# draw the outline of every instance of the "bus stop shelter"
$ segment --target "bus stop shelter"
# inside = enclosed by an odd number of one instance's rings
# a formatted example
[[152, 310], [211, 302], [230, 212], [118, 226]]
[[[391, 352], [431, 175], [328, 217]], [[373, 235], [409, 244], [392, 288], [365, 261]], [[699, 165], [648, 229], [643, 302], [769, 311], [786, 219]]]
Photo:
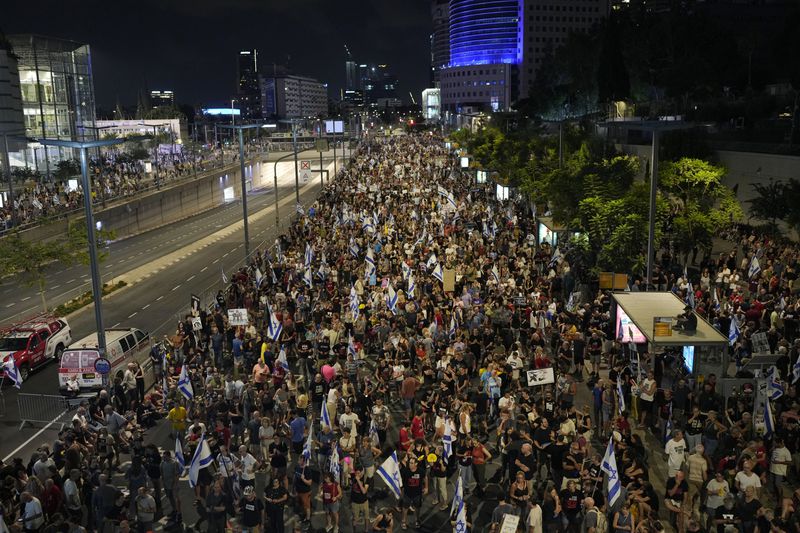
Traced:
[[682, 363], [682, 373], [695, 378], [713, 373], [722, 378], [726, 377], [728, 365], [727, 354], [728, 339], [701, 316], [697, 315], [697, 329], [691, 333], [676, 328], [677, 317], [684, 313], [685, 303], [671, 292], [613, 292], [612, 318], [615, 325], [615, 335], [623, 344], [634, 343], [652, 353], [671, 350]]

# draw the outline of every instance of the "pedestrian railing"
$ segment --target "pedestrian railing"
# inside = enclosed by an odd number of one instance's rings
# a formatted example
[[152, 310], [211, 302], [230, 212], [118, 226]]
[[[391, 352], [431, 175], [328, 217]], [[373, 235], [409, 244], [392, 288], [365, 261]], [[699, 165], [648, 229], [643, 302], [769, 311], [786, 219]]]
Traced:
[[60, 430], [70, 421], [69, 413], [79, 405], [83, 398], [69, 398], [58, 395], [54, 395], [19, 393], [17, 397], [18, 408], [20, 420], [20, 430], [27, 424], [45, 424], [47, 425], [60, 424]]

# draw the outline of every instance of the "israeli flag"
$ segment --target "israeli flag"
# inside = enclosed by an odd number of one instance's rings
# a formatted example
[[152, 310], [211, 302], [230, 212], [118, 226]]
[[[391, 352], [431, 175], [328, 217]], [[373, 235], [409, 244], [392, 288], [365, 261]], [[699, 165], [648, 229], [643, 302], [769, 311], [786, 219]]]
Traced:
[[334, 444], [332, 447], [332, 452], [330, 458], [330, 470], [334, 478], [337, 483], [340, 481], [341, 471], [340, 459], [338, 449], [338, 445]]
[[407, 297], [412, 300], [414, 299], [414, 294], [416, 287], [416, 283], [414, 275], [410, 275], [408, 279]]
[[369, 278], [376, 274], [376, 266], [374, 256], [374, 252], [372, 247], [368, 247], [366, 256], [365, 261], [366, 265], [365, 272], [365, 278]]
[[3, 364], [3, 368], [5, 372], [5, 376], [9, 378], [15, 388], [20, 389], [23, 381], [22, 377], [16, 365], [13, 355], [9, 355], [8, 360]]
[[491, 270], [491, 274], [494, 280], [497, 284], [500, 284], [501, 280], [500, 279], [500, 274], [498, 269], [496, 265], [493, 265], [493, 266]]
[[359, 298], [354, 286], [352, 286], [350, 293], [350, 310], [353, 318], [353, 322], [357, 320], [360, 314], [360, 308], [359, 310], [360, 303]]
[[193, 387], [190, 379], [188, 375], [186, 363], [182, 367], [177, 386], [180, 393], [188, 400], [192, 400], [194, 395], [193, 391]]
[[601, 464], [601, 470], [607, 474], [607, 483], [608, 503], [609, 507], [613, 507], [616, 501], [620, 497], [621, 483], [618, 474], [614, 450], [613, 436], [609, 441], [606, 451]]
[[498, 229], [496, 222], [493, 219], [491, 229], [491, 236], [493, 240], [496, 236]]
[[306, 268], [304, 271], [303, 280], [309, 288], [313, 287], [313, 278], [311, 268]]
[[482, 224], [482, 235], [488, 238], [492, 236], [492, 235], [486, 222], [485, 220]]
[[197, 486], [200, 470], [209, 467], [213, 462], [213, 458], [208, 444], [203, 433], [201, 436], [191, 461], [189, 468], [189, 482], [191, 487], [193, 488]]
[[321, 412], [321, 425], [323, 428], [326, 426], [333, 429], [330, 417], [327, 406], [327, 402], [323, 399], [322, 403]]
[[170, 387], [169, 388], [168, 371], [168, 365], [166, 349], [162, 355], [162, 385], [163, 393], [165, 397], [168, 395]]
[[272, 282], [275, 286], [278, 282], [273, 266], [271, 262], [268, 262], [269, 267], [270, 269]]
[[268, 336], [273, 342], [277, 342], [282, 332], [283, 327], [281, 321], [280, 322], [268, 303], [267, 305], [267, 313], [269, 317], [268, 332]]
[[285, 350], [284, 346], [281, 346], [279, 354], [277, 361], [278, 364], [286, 370], [288, 371], [289, 370], [289, 366], [287, 358], [286, 350]]
[[451, 505], [450, 514], [451, 516], [454, 512], [462, 507], [464, 502], [463, 495], [463, 485], [462, 478], [463, 477], [459, 476], [456, 483], [453, 500]]
[[466, 533], [467, 529], [467, 523], [466, 508], [463, 500], [458, 508], [454, 529], [454, 533]]
[[375, 230], [370, 217], [366, 217], [363, 221], [362, 226], [362, 232], [367, 233], [374, 233]]
[[353, 238], [350, 239], [349, 248], [349, 252], [353, 257], [358, 258], [360, 251], [358, 246]]
[[695, 308], [695, 297], [693, 289], [691, 287], [687, 288], [687, 293], [685, 303], [693, 309]]
[[222, 266], [220, 267], [221, 271], [221, 275], [223, 284], [227, 284], [228, 283], [228, 279], [224, 272], [224, 270]]
[[431, 270], [433, 268], [437, 265], [438, 265], [438, 260], [435, 253], [431, 255], [426, 263], [426, 266], [427, 270]]
[[377, 427], [373, 418], [370, 423], [369, 432], [369, 436], [372, 442], [376, 447], [380, 445], [380, 440]]
[[455, 315], [452, 315], [451, 317], [448, 334], [451, 339], [456, 337], [457, 328], [457, 324], [455, 319]]
[[439, 195], [443, 197], [446, 202], [446, 205], [453, 208], [457, 208], [456, 202], [452, 193], [444, 188], [439, 184], [438, 189]]
[[716, 312], [720, 312], [721, 306], [718, 296], [718, 291], [715, 287], [714, 292], [714, 308]]
[[313, 432], [309, 428], [309, 433], [303, 448], [302, 454], [306, 461], [310, 460], [312, 451], [313, 439]]
[[446, 417], [444, 422], [445, 426], [443, 435], [442, 439], [443, 445], [443, 455], [445, 459], [449, 459], [453, 454], [453, 448], [452, 450], [453, 443], [452, 430], [449, 418]]
[[175, 445], [175, 457], [182, 473], [185, 468], [185, 459], [183, 453], [182, 446], [179, 438], [176, 436]]
[[734, 314], [733, 316], [732, 314], [728, 337], [730, 347], [734, 345], [740, 335], [740, 331], [737, 319]]
[[621, 376], [618, 376], [617, 383], [618, 408], [619, 414], [622, 414], [626, 407], [624, 395], [622, 387]]
[[754, 256], [751, 261], [748, 270], [748, 277], [752, 279], [754, 277], [760, 273], [761, 269], [759, 260], [757, 256]]
[[403, 280], [407, 280], [412, 274], [412, 269], [404, 262], [402, 262], [401, 265], [402, 270]]
[[561, 261], [563, 257], [558, 247], [557, 246], [549, 263], [548, 268], [553, 268], [558, 265]]
[[352, 355], [354, 360], [358, 360], [358, 352], [353, 341], [353, 340], [352, 336], [348, 333], [348, 353]]
[[396, 306], [398, 300], [398, 296], [391, 283], [388, 285], [386, 301], [388, 309], [392, 312], [393, 316], [397, 314]]
[[779, 378], [777, 370], [775, 366], [771, 366], [767, 373], [767, 397], [771, 400], [776, 400], [784, 394], [785, 390], [783, 385]]
[[314, 258], [314, 253], [310, 243], [306, 243], [304, 263], [304, 266], [308, 269], [311, 265]]
[[765, 426], [765, 437], [770, 437], [774, 432], [775, 428], [775, 424], [769, 400], [765, 400], [765, 410], [764, 414]]
[[279, 238], [278, 240], [277, 238], [275, 242], [276, 250], [276, 261], [280, 264], [284, 262], [284, 258], [281, 247]]
[[663, 444], [666, 444], [670, 439], [672, 435], [673, 428], [672, 417], [672, 405], [670, 402], [669, 416], [666, 422], [664, 430], [663, 440]]
[[398, 500], [400, 500], [402, 495], [402, 480], [399, 463], [396, 452], [392, 452], [392, 453], [377, 470], [378, 475], [382, 478], [386, 485]]
[[432, 273], [433, 277], [440, 281], [441, 282], [443, 282], [443, 270], [440, 264], [437, 262], [434, 269]]
[[570, 294], [569, 298], [566, 304], [566, 310], [570, 312], [572, 312], [575, 310], [574, 293], [575, 292], [571, 293]]
[[259, 268], [257, 267], [254, 274], [255, 278], [256, 287], [260, 287], [262, 281], [264, 276], [263, 275]]

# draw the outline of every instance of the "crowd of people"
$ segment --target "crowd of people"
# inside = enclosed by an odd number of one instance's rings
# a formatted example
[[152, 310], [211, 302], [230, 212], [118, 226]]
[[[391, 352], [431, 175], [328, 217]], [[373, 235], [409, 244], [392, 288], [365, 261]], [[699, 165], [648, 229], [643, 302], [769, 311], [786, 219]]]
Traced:
[[[270, 249], [256, 252], [250, 264], [233, 273], [211, 308], [186, 318], [151, 354], [157, 384], [150, 392], [138, 389], [136, 367], [81, 408], [55, 445], [38, 450], [26, 465], [21, 458], [0, 467], [4, 485], [0, 493], [5, 524], [31, 530], [149, 531], [160, 516], [168, 516], [167, 528], [183, 522], [180, 492], [190, 493], [201, 521], [194, 527], [216, 533], [234, 524], [243, 531], [284, 532], [286, 527], [307, 528], [321, 509], [327, 531], [447, 530], [500, 532], [502, 526], [530, 533], [658, 533], [662, 531], [738, 533], [799, 532], [800, 493], [792, 490], [800, 468], [800, 405], [792, 382], [798, 354], [794, 285], [797, 248], [762, 237], [730, 233], [731, 253], [703, 259], [698, 272], [676, 267], [664, 253], [652, 282], [659, 290], [672, 290], [731, 340], [731, 353], [743, 378], [755, 333], [766, 332], [779, 359], [769, 379], [770, 410], [762, 409], [752, 388], [724, 397], [716, 376], [687, 376], [678, 353], [630, 346], [615, 338], [611, 295], [577, 290], [568, 255], [537, 240], [527, 204], [496, 200], [492, 191], [453, 168], [453, 157], [437, 134], [424, 133], [371, 139]], [[146, 445], [141, 431], [159, 423], [170, 424], [170, 441]], [[123, 492], [110, 484], [124, 454], [132, 455]], [[398, 477], [387, 474], [387, 461], [397, 466]], [[631, 291], [643, 290], [642, 280], [632, 280]], [[180, 479], [189, 469], [190, 488]]]

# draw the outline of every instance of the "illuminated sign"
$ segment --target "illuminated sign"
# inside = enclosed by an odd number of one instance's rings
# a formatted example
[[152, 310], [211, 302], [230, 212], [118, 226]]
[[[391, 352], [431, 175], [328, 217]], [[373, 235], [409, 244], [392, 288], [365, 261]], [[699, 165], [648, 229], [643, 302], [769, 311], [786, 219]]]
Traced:
[[202, 110], [203, 114], [207, 115], [216, 116], [229, 116], [231, 115], [238, 116], [241, 114], [241, 110], [236, 108], [208, 108]]
[[647, 339], [641, 331], [637, 327], [625, 312], [621, 306], [617, 305], [616, 322], [616, 338], [620, 340], [623, 344], [631, 342], [631, 340], [637, 344], [646, 343]]

